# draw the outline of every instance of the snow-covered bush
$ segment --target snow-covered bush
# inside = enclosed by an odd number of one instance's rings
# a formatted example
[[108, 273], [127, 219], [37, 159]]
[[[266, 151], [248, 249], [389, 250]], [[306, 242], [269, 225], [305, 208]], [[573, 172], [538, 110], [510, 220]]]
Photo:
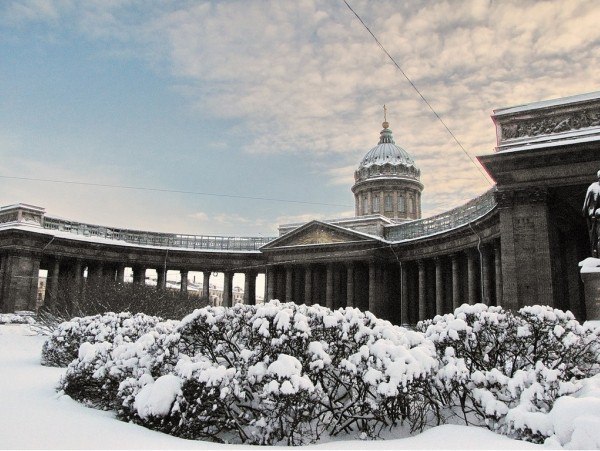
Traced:
[[545, 442], [552, 446], [559, 445], [568, 449], [600, 449], [600, 375], [596, 375], [581, 381], [582, 388], [576, 394], [562, 397], [556, 400], [552, 409], [547, 416], [553, 433]]
[[179, 335], [179, 361], [172, 372], [158, 377], [130, 378], [121, 383], [120, 393], [126, 393], [121, 416], [152, 428], [183, 437], [261, 444], [282, 444], [297, 445], [314, 442], [324, 432], [334, 435], [351, 432], [363, 436], [376, 437], [382, 429], [406, 421], [415, 428], [422, 426], [425, 389], [437, 365], [434, 345], [418, 333], [403, 329], [352, 308], [333, 311], [316, 305], [308, 307], [275, 302], [254, 306], [239, 304], [231, 308], [211, 307], [198, 310], [182, 320], [176, 331]]
[[127, 312], [117, 313], [110, 312], [106, 314], [83, 317], [77, 317], [62, 323], [55, 329], [43, 345], [41, 361], [43, 365], [65, 367], [78, 356], [79, 346], [84, 343], [91, 344], [105, 342], [116, 344], [120, 341], [127, 342], [132, 342], [151, 329], [163, 319], [142, 314], [133, 315]]
[[432, 320], [419, 323], [418, 328], [424, 332], [426, 337], [435, 343], [440, 361], [440, 368], [436, 375], [432, 403], [442, 422], [445, 415], [459, 413], [466, 422], [484, 424], [493, 430], [516, 437], [542, 443], [552, 432], [547, 416], [558, 397], [574, 393], [579, 387], [577, 380], [596, 374], [600, 367], [598, 333], [583, 328], [571, 313], [540, 306], [524, 307], [515, 314], [498, 307], [490, 307], [480, 304], [470, 306], [465, 304], [451, 314], [436, 317]]
[[0, 314], [0, 324], [34, 324], [35, 322], [34, 316], [34, 312], [22, 312], [18, 313], [12, 313]]
[[154, 323], [153, 328], [133, 342], [130, 327], [117, 329], [111, 341], [83, 342], [79, 348], [77, 358], [70, 363], [60, 383], [60, 387], [66, 394], [84, 403], [98, 407], [120, 409], [124, 402], [130, 402], [142, 383], [146, 380], [158, 377], [171, 371], [178, 359], [178, 346], [179, 335], [173, 331], [178, 323], [174, 321]]

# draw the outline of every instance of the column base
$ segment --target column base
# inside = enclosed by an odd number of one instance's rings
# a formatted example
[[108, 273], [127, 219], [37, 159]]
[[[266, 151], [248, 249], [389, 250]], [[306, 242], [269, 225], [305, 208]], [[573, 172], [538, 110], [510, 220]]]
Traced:
[[588, 258], [578, 264], [581, 268], [580, 274], [584, 285], [585, 300], [586, 320], [600, 320], [600, 259], [596, 258]]

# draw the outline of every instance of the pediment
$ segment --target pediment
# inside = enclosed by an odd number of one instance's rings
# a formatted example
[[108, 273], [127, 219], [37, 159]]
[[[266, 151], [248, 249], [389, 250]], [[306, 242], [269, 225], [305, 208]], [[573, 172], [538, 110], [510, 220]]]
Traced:
[[270, 249], [282, 247], [314, 245], [340, 244], [343, 243], [355, 243], [361, 241], [371, 241], [375, 239], [361, 233], [357, 232], [340, 227], [317, 221], [312, 221], [289, 232], [264, 246], [262, 249]]

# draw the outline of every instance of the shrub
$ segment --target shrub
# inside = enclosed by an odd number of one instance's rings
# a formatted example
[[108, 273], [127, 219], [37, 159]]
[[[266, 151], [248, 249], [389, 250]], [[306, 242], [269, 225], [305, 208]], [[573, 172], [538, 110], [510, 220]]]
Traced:
[[117, 313], [110, 312], [105, 314], [83, 317], [77, 317], [58, 325], [42, 346], [42, 365], [65, 367], [73, 360], [77, 358], [80, 345], [84, 343], [91, 344], [105, 342], [116, 344], [123, 342], [132, 342], [151, 329], [162, 319], [143, 314]]
[[149, 332], [131, 342], [118, 333], [104, 336], [114, 343], [83, 344], [79, 349], [78, 358], [70, 364], [62, 383], [63, 390], [74, 398], [100, 407], [117, 409], [119, 418], [182, 437], [251, 443], [264, 445], [281, 443], [296, 445], [314, 442], [325, 430], [331, 435], [352, 432], [362, 436], [377, 437], [382, 429], [406, 421], [413, 427], [423, 426], [424, 388], [437, 365], [434, 346], [419, 333], [408, 331], [351, 308], [334, 311], [318, 306], [302, 306], [274, 302], [259, 306], [237, 305], [231, 308], [211, 307], [200, 309], [183, 319], [175, 329]]
[[119, 312], [144, 313], [151, 316], [157, 316], [168, 319], [175, 319], [179, 320], [196, 309], [208, 305], [208, 300], [189, 293], [184, 294], [178, 291], [168, 290], [157, 290], [155, 286], [149, 286], [105, 280], [96, 281], [86, 280], [81, 290], [75, 290], [72, 284], [68, 281], [60, 281], [56, 299], [45, 299], [44, 305], [39, 310], [43, 314], [41, 319], [52, 332], [57, 318], [59, 323], [69, 320], [74, 317], [90, 316], [112, 312]]
[[178, 322], [168, 321], [154, 324], [154, 328], [140, 337], [134, 342], [129, 341], [134, 335], [123, 335], [123, 332], [128, 333], [131, 329], [120, 329], [115, 333], [113, 341], [83, 342], [79, 348], [77, 358], [70, 363], [60, 383], [60, 388], [67, 394], [77, 400], [96, 407], [117, 409], [118, 413], [123, 414], [122, 405], [132, 401], [132, 392], [136, 393], [140, 383], [167, 373], [172, 370], [178, 358], [177, 344], [179, 337], [173, 330]]
[[34, 312], [30, 312], [26, 312], [8, 313], [4, 314], [0, 314], [0, 324], [26, 324], [30, 325], [35, 324]]
[[436, 345], [440, 366], [430, 401], [440, 421], [445, 421], [444, 415], [460, 413], [466, 423], [484, 424], [491, 429], [511, 436], [535, 442], [541, 442], [553, 433], [546, 416], [558, 397], [575, 392], [579, 386], [576, 380], [591, 376], [599, 371], [599, 347], [597, 333], [583, 328], [571, 313], [540, 306], [524, 307], [515, 314], [498, 307], [488, 307], [482, 304], [471, 306], [464, 304], [452, 314], [436, 317], [432, 320], [419, 323], [418, 327]]

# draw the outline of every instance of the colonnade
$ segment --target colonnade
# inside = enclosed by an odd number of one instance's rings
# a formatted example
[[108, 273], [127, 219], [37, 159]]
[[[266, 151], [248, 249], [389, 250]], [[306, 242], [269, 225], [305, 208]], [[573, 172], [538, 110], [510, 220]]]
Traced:
[[489, 305], [502, 305], [502, 281], [500, 248], [498, 240], [487, 244], [453, 253], [414, 260], [398, 261], [392, 263], [380, 260], [359, 260], [340, 263], [319, 263], [309, 262], [302, 264], [268, 266], [266, 273], [266, 299], [273, 299], [310, 305], [316, 303], [332, 308], [353, 307], [371, 311], [375, 315], [399, 324], [413, 324], [418, 321], [451, 312], [464, 303], [474, 304], [480, 302]]
[[[85, 283], [101, 283], [101, 281], [124, 282], [126, 265], [122, 263], [110, 263], [99, 261], [86, 261], [80, 259], [50, 258], [46, 263], [48, 273], [45, 294], [45, 304], [50, 305], [58, 298], [59, 284], [68, 283], [70, 292], [74, 302], [77, 295], [81, 293]], [[130, 265], [132, 272], [133, 285], [146, 285], [146, 270], [155, 269], [157, 276], [156, 290], [165, 290], [167, 282], [167, 271], [176, 269], [164, 267], [154, 268], [143, 265]], [[243, 303], [254, 305], [256, 301], [256, 279], [260, 272], [255, 270], [243, 271], [245, 278]], [[233, 277], [236, 272], [229, 270], [221, 270], [224, 275], [223, 306], [233, 306]], [[214, 270], [207, 270], [197, 272], [203, 272], [203, 283], [200, 298], [210, 299], [210, 279]], [[180, 292], [183, 297], [188, 294], [189, 269], [180, 269]], [[83, 276], [87, 268], [87, 277]]]
[[[318, 303], [334, 309], [348, 306], [370, 311], [375, 315], [398, 324], [412, 324], [434, 316], [451, 312], [462, 303], [473, 304], [479, 302], [491, 305], [502, 305], [502, 270], [499, 238], [476, 247], [419, 258], [390, 260], [389, 256], [365, 257], [356, 260], [324, 262], [314, 259], [291, 265], [281, 264], [268, 264], [243, 271], [245, 278], [243, 303], [256, 304], [256, 279], [259, 273], [265, 273], [265, 300], [277, 299], [308, 305]], [[121, 283], [124, 279], [126, 266], [132, 269], [134, 284], [145, 285], [147, 269], [155, 269], [157, 276], [157, 290], [166, 290], [167, 270], [177, 270], [172, 267], [144, 265], [47, 255], [42, 259], [39, 255], [4, 256], [0, 260], [0, 271], [3, 275], [1, 290], [3, 297], [27, 300], [6, 305], [2, 308], [16, 310], [34, 310], [39, 268], [48, 271], [45, 298], [47, 306], [58, 301], [59, 285], [68, 284], [67, 308], [75, 304], [86, 284], [107, 280]], [[233, 270], [224, 269], [223, 306], [233, 306]], [[202, 297], [209, 298], [211, 276], [215, 268], [203, 270], [203, 286]], [[186, 296], [189, 268], [179, 269], [181, 279], [180, 292]]]

